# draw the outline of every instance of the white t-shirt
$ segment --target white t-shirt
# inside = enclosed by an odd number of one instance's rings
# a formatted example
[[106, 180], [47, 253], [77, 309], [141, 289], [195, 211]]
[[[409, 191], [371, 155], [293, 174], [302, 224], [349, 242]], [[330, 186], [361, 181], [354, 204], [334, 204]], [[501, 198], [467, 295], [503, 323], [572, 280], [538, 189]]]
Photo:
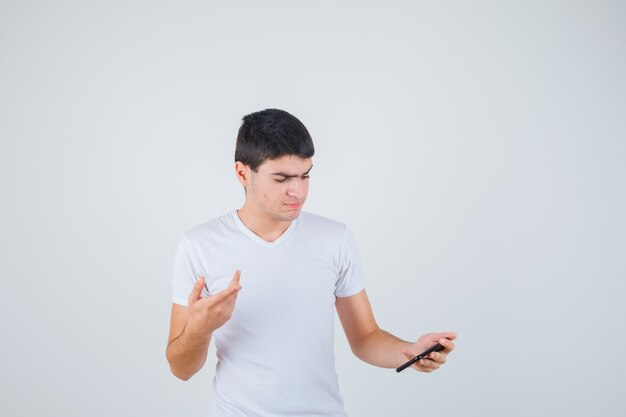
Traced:
[[362, 266], [353, 236], [344, 224], [318, 215], [302, 211], [279, 238], [272, 242], [263, 240], [244, 225], [234, 210], [186, 232], [175, 253], [173, 279], [173, 303], [186, 305], [190, 293], [199, 276], [204, 276], [211, 295], [227, 287], [237, 269], [241, 270], [241, 288], [231, 319], [213, 333], [218, 359], [213, 385], [214, 395], [211, 417], [253, 416], [266, 417], [290, 416], [325, 417], [346, 417], [334, 365], [334, 297], [347, 297], [360, 292], [364, 287]]

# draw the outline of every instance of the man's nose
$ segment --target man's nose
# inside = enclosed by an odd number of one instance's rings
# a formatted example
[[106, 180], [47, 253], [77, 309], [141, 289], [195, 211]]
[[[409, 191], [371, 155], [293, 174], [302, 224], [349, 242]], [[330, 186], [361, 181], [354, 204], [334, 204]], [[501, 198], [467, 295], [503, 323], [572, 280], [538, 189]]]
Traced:
[[305, 179], [294, 178], [294, 180], [290, 182], [290, 186], [288, 190], [288, 195], [300, 198], [304, 197], [305, 183]]

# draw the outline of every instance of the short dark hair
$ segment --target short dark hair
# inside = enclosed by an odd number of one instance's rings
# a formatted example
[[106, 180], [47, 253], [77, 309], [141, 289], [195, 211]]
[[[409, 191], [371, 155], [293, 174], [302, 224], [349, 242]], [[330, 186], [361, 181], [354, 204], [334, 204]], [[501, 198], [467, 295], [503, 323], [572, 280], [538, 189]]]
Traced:
[[235, 154], [235, 162], [240, 161], [248, 166], [255, 172], [268, 159], [274, 159], [284, 155], [296, 155], [306, 159], [314, 156], [314, 147], [311, 136], [302, 122], [288, 112], [277, 109], [266, 109], [242, 117], [242, 124], [239, 129], [237, 138]]

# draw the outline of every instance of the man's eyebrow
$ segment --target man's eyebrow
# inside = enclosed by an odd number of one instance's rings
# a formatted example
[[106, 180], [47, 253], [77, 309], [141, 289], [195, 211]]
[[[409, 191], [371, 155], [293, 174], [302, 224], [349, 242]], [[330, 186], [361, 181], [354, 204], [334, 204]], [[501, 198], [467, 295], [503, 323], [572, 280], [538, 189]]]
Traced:
[[[296, 177], [299, 175], [290, 174], [282, 172], [274, 172], [276, 173], [271, 173], [271, 175], [277, 175], [282, 176], [288, 178], [292, 177]], [[305, 175], [309, 173], [313, 166], [312, 164], [311, 167], [303, 174], [301, 175]]]

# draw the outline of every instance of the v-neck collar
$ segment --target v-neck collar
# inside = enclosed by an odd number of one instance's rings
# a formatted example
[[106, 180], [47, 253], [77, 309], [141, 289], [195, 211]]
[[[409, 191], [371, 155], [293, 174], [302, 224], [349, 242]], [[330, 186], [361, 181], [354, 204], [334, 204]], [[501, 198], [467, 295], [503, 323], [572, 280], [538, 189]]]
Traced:
[[265, 247], [271, 248], [279, 245], [287, 239], [293, 230], [296, 226], [298, 219], [292, 220], [289, 226], [278, 238], [271, 242], [265, 240], [260, 237], [251, 230], [243, 223], [238, 214], [236, 209], [231, 212], [234, 221], [243, 233], [257, 243]]

